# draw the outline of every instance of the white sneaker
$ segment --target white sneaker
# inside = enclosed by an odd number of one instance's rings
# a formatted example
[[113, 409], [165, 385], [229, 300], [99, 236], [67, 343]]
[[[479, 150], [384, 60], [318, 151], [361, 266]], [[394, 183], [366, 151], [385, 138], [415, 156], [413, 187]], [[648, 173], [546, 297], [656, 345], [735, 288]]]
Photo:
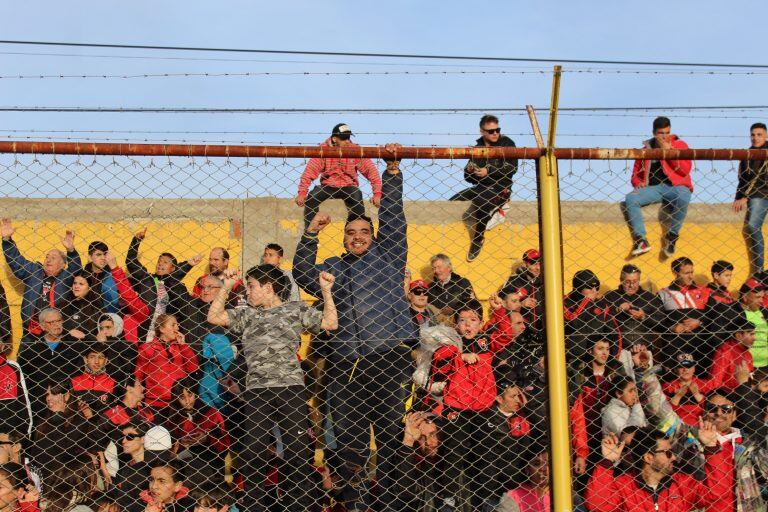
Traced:
[[486, 227], [486, 231], [490, 230], [496, 227], [505, 223], [507, 218], [507, 214], [510, 208], [509, 202], [506, 202], [495, 212], [489, 221]]

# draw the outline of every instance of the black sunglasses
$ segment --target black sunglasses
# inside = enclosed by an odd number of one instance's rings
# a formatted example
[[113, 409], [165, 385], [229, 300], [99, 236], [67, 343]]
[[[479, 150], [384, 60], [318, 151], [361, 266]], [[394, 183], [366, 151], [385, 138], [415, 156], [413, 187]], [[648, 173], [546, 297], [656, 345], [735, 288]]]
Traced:
[[718, 410], [725, 414], [729, 414], [735, 409], [735, 405], [725, 405], [715, 404], [707, 402], [705, 407], [708, 412], [714, 412]]
[[671, 459], [674, 454], [673, 450], [669, 449], [665, 449], [667, 450], [655, 450], [654, 453], [663, 453], [669, 459]]
[[500, 134], [501, 130], [501, 128], [496, 128], [494, 129], [483, 129], [483, 131], [489, 134]]
[[427, 295], [427, 290], [421, 289], [416, 289], [411, 291], [412, 294], [418, 296]]
[[138, 434], [126, 434], [122, 437], [127, 441], [132, 441], [138, 438], [143, 437]]

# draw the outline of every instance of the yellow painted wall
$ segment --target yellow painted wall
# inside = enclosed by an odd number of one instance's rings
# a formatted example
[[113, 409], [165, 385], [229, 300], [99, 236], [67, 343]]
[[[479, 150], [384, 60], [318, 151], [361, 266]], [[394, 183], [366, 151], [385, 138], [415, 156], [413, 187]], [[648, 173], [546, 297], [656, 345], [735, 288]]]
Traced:
[[[408, 265], [415, 277], [430, 278], [429, 257], [441, 251], [452, 257], [455, 271], [471, 280], [479, 297], [484, 300], [503, 283], [525, 250], [537, 246], [537, 226], [507, 224], [488, 232], [486, 245], [480, 257], [471, 264], [464, 261], [468, 245], [468, 235], [463, 223], [409, 226], [409, 252]], [[578, 269], [589, 268], [596, 272], [603, 284], [603, 293], [617, 285], [620, 267], [626, 263], [630, 245], [627, 229], [623, 224], [605, 222], [563, 225], [566, 287], [569, 291], [571, 275]], [[207, 255], [211, 247], [222, 245], [229, 249], [233, 261], [240, 261], [241, 241], [230, 238], [230, 222], [224, 220], [216, 222], [175, 221], [147, 223], [148, 232], [140, 253], [140, 260], [152, 271], [158, 254], [167, 250], [182, 260], [195, 254]], [[696, 264], [697, 281], [704, 284], [709, 277], [709, 268], [715, 259], [726, 259], [737, 265], [732, 288], [737, 289], [747, 276], [747, 262], [740, 222], [695, 224], [690, 222], [685, 225], [677, 254], [691, 257]], [[104, 223], [77, 222], [65, 225], [76, 232], [76, 246], [85, 263], [87, 259], [87, 244], [93, 240], [104, 240], [117, 255], [118, 261], [122, 266], [132, 233], [145, 225], [130, 222]], [[15, 238], [22, 253], [29, 259], [41, 261], [48, 248], [60, 248], [65, 226], [54, 220], [43, 222], [17, 221]], [[669, 261], [659, 257], [660, 235], [658, 223], [649, 222], [649, 239], [654, 246], [651, 252], [631, 261], [644, 271], [643, 284], [647, 288], [651, 285], [664, 286], [671, 280]], [[12, 308], [16, 338], [21, 334], [19, 311], [21, 286], [4, 263], [0, 272], [0, 279], [7, 292]], [[321, 233], [320, 259], [341, 253], [343, 222], [334, 222]], [[185, 282], [191, 288], [193, 281], [205, 271], [205, 260], [189, 274]], [[298, 235], [299, 225], [294, 219], [279, 222], [281, 228]], [[246, 267], [259, 262], [247, 260]]]

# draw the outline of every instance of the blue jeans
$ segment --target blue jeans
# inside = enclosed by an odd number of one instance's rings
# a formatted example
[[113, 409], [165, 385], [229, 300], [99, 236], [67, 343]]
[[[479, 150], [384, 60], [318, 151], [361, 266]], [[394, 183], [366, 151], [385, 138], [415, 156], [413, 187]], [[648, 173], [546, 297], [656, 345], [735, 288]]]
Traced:
[[662, 203], [662, 208], [666, 210], [670, 219], [668, 235], [679, 236], [684, 221], [686, 216], [692, 192], [686, 186], [676, 186], [661, 184], [637, 189], [626, 195], [625, 200], [622, 204], [632, 233], [635, 238], [646, 238], [647, 235], [642, 214], [641, 208], [650, 204]]
[[744, 224], [744, 234], [750, 262], [751, 273], [762, 271], [764, 266], [764, 240], [762, 232], [762, 228], [768, 209], [768, 198], [749, 198], [747, 204], [747, 211]]

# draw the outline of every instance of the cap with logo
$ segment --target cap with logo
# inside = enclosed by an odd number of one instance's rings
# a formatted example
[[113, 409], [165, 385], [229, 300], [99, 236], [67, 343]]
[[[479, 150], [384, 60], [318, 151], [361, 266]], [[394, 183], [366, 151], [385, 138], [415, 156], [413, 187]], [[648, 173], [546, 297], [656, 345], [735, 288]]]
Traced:
[[421, 279], [420, 279], [412, 281], [409, 285], [409, 290], [421, 289], [428, 290], [429, 288], [429, 284], [425, 281]]
[[688, 368], [695, 366], [697, 364], [695, 359], [692, 354], [684, 352], [679, 352], [676, 356], [675, 360], [676, 360], [678, 366]]
[[354, 134], [349, 127], [344, 123], [339, 123], [333, 127], [331, 135], [332, 137], [349, 138]]
[[758, 280], [753, 277], [751, 277], [741, 286], [740, 291], [742, 294], [750, 292], [765, 291], [765, 286], [762, 282]]

